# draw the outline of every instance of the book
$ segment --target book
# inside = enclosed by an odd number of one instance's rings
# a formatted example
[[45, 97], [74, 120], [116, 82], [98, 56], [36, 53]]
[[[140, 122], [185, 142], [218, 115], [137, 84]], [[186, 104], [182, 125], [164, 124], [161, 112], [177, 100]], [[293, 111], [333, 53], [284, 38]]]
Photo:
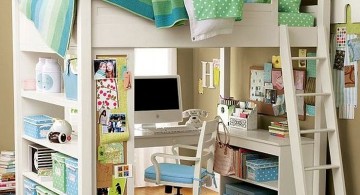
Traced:
[[289, 132], [274, 130], [269, 130], [270, 133], [278, 134], [283, 135], [288, 135], [289, 133]]
[[2, 151], [1, 150], [0, 155], [4, 155], [15, 156], [15, 151], [9, 151], [3, 150], [5, 151]]
[[286, 128], [284, 128], [272, 126], [268, 126], [269, 130], [271, 129], [272, 130], [287, 131], [290, 131]]
[[270, 135], [282, 138], [286, 138], [290, 136], [288, 135], [283, 135], [274, 133], [270, 133]]
[[10, 169], [6, 168], [0, 168], [0, 174], [5, 173], [10, 173], [15, 172], [15, 168], [8, 168]]
[[0, 188], [11, 187], [15, 187], [16, 186], [16, 182], [14, 181], [7, 181], [3, 182], [0, 182]]

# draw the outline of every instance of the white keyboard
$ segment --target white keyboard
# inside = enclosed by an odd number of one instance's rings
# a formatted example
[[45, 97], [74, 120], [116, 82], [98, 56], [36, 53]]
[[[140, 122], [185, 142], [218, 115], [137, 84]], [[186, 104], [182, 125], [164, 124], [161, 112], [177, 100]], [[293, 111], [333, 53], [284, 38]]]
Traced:
[[175, 126], [159, 127], [155, 129], [151, 130], [156, 134], [168, 134], [185, 133], [190, 133], [195, 132], [193, 133], [200, 132], [200, 129], [198, 129], [192, 126], [180, 125], [179, 126]]

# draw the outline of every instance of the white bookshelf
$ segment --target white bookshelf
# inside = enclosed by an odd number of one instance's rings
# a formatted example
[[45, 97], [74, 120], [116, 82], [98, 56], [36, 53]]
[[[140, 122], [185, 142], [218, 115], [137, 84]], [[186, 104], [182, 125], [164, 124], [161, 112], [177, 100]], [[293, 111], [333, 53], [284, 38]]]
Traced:
[[[78, 55], [78, 101], [67, 100], [64, 93], [42, 93], [31, 91], [23, 90], [23, 79], [35, 79], [35, 66], [39, 57], [56, 58], [64, 70], [64, 60], [48, 47], [31, 22], [18, 10], [18, 0], [13, 0], [13, 35], [14, 89], [15, 135], [16, 167], [16, 175], [17, 181], [16, 188], [17, 194], [23, 194], [23, 182], [26, 177], [49, 189], [61, 195], [66, 194], [52, 187], [52, 181], [42, 179], [30, 170], [28, 149], [29, 145], [38, 144], [69, 156], [78, 159], [78, 177], [79, 195], [84, 194], [92, 195], [96, 192], [94, 184], [96, 171], [94, 166], [95, 158], [95, 135], [94, 137], [95, 114], [93, 106], [93, 85], [91, 63], [92, 65], [91, 46], [91, 33], [90, 9], [91, 1], [77, 1], [77, 15], [76, 19], [78, 24], [75, 31], [88, 33], [82, 33], [78, 38], [75, 32], [71, 40], [76, 40], [78, 44], [71, 43], [71, 47], [70, 52]], [[69, 120], [70, 116], [68, 112], [70, 108], [74, 108], [78, 109], [77, 132], [78, 136], [73, 136], [71, 142], [63, 144], [51, 143], [46, 139], [36, 139], [24, 134], [23, 123], [23, 118], [29, 115], [44, 114], [56, 118]]]

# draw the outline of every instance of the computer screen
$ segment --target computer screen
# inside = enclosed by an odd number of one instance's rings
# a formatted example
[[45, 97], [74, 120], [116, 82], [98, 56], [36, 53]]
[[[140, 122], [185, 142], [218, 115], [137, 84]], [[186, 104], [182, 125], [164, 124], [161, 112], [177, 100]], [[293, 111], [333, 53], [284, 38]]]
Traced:
[[135, 119], [134, 117], [135, 124], [145, 124], [154, 125], [157, 123], [165, 123], [178, 122], [182, 121], [182, 101], [181, 92], [180, 77], [177, 75], [168, 75], [164, 76], [136, 76], [134, 80], [134, 93], [135, 99], [134, 103], [135, 111]]

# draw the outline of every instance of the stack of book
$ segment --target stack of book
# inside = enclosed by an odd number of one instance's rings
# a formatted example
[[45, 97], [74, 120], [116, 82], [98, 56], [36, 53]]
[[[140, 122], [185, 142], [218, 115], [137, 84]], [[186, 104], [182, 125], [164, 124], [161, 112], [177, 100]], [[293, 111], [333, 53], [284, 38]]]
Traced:
[[289, 133], [288, 125], [287, 121], [282, 121], [280, 122], [271, 122], [271, 125], [268, 127], [269, 129], [270, 134], [274, 136], [281, 137], [283, 138], [288, 137]]
[[0, 194], [4, 194], [2, 193], [9, 194], [14, 193], [15, 195], [15, 185], [16, 187], [15, 180], [15, 152], [13, 151], [1, 151], [0, 154]]

